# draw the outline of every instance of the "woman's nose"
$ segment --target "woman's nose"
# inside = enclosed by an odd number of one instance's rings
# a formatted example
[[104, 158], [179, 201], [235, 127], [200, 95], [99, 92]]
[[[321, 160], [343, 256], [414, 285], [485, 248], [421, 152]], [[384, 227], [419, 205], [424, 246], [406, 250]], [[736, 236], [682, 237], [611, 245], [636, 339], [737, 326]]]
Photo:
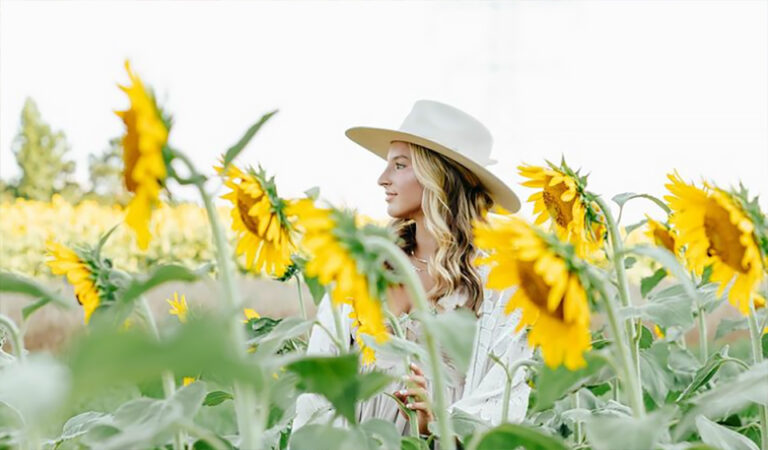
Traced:
[[385, 187], [391, 184], [388, 177], [388, 172], [386, 169], [379, 177], [377, 181], [377, 183], [381, 186]]

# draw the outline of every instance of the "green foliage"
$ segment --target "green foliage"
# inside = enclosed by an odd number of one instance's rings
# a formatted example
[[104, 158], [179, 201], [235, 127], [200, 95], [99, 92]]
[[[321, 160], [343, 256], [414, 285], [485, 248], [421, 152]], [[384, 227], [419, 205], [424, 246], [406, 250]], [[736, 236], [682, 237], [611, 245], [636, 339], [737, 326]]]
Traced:
[[29, 199], [40, 200], [49, 200], [54, 193], [61, 193], [67, 198], [79, 198], [79, 187], [70, 181], [70, 177], [75, 171], [75, 162], [65, 160], [69, 147], [64, 133], [60, 131], [54, 132], [50, 126], [44, 122], [34, 100], [28, 98], [23, 106], [19, 131], [12, 144], [17, 163], [22, 173], [17, 188], [18, 195]]

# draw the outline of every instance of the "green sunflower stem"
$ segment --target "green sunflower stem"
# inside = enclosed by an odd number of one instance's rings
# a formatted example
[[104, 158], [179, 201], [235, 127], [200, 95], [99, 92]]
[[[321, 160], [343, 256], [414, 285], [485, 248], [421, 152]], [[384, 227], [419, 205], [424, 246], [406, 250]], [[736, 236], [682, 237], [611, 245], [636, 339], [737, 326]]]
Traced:
[[[298, 302], [301, 316], [303, 320], [307, 321], [307, 315], [302, 292], [301, 278], [297, 273], [295, 276], [297, 284], [298, 294]], [[310, 337], [310, 332], [308, 330], [305, 334], [307, 343], [308, 345]]]
[[[620, 299], [623, 307], [627, 307], [631, 306], [631, 299], [628, 280], [625, 268], [625, 262], [626, 254], [623, 248], [623, 242], [618, 228], [618, 224], [615, 220], [610, 209], [603, 199], [597, 195], [592, 195], [593, 199], [599, 206], [605, 216], [608, 227], [608, 232], [611, 245], [611, 258], [616, 274]], [[637, 345], [630, 346], [631, 357], [634, 364], [637, 379], [640, 379], [639, 349]], [[625, 331], [631, 343], [636, 339], [634, 326], [632, 318], [627, 318], [624, 323]]]
[[512, 381], [513, 383], [514, 375], [519, 368], [526, 367], [531, 368], [536, 366], [537, 364], [534, 360], [526, 359], [515, 362], [513, 365], [508, 367], [500, 358], [493, 353], [489, 353], [489, 357], [505, 371], [506, 380], [505, 387], [503, 394], [501, 418], [501, 423], [509, 423], [509, 402], [511, 395]]
[[[753, 361], [754, 364], [760, 364], [763, 360], [761, 341], [761, 330], [758, 326], [753, 298], [749, 298], [749, 310], [748, 320], [751, 342]], [[761, 450], [768, 450], [768, 406], [762, 404], [759, 408], [759, 412], [761, 435]]]
[[698, 310], [699, 341], [700, 356], [702, 363], [706, 363], [708, 356], [708, 342], [707, 335], [708, 335], [706, 319], [704, 308], [700, 307]]
[[[139, 303], [140, 309], [140, 314], [149, 328], [156, 340], [160, 341], [160, 335], [158, 327], [146, 297], [142, 296], [141, 295]], [[164, 396], [167, 399], [171, 398], [175, 391], [175, 382], [173, 373], [167, 370], [162, 372], [161, 378]], [[183, 443], [184, 439], [181, 431], [177, 431], [174, 435], [174, 439], [173, 450], [184, 450]]]
[[635, 369], [634, 362], [626, 349], [633, 348], [626, 334], [626, 329], [620, 326], [615, 304], [603, 285], [601, 280], [592, 279], [593, 283], [598, 289], [606, 307], [606, 312], [611, 329], [614, 336], [614, 346], [619, 358], [625, 380], [623, 380], [630, 402], [633, 412], [636, 417], [645, 417], [645, 407], [638, 375]]
[[[389, 321], [396, 336], [401, 339], [406, 339], [405, 334], [400, 324], [398, 319], [390, 310], [385, 303], [382, 308]], [[419, 433], [416, 412], [412, 410], [406, 410], [408, 417], [409, 424], [411, 435], [415, 437], [419, 437]], [[404, 357], [404, 366], [406, 373], [411, 363], [411, 357], [408, 355]]]
[[[434, 406], [433, 411], [437, 418], [441, 449], [454, 450], [456, 444], [453, 431], [448, 412], [448, 407], [445, 396], [445, 381], [442, 364], [442, 359], [438, 349], [437, 342], [433, 334], [428, 319], [423, 322], [424, 339], [432, 372]], [[427, 319], [431, 313], [426, 295], [419, 279], [403, 251], [387, 239], [379, 237], [369, 237], [365, 239], [365, 244], [385, 255], [404, 278], [404, 282], [413, 300], [417, 311]]]
[[25, 359], [23, 344], [23, 340], [19, 329], [14, 321], [8, 316], [0, 314], [0, 328], [5, 328], [10, 336], [14, 352], [19, 363], [23, 363]]
[[[216, 250], [216, 256], [219, 275], [225, 299], [229, 308], [233, 310], [239, 310], [241, 303], [241, 298], [234, 279], [234, 267], [231, 260], [231, 254], [225, 234], [211, 197], [206, 190], [204, 184], [206, 178], [196, 170], [193, 163], [186, 155], [179, 151], [173, 150], [173, 155], [186, 165], [190, 173], [189, 178], [197, 189], [204, 204], [212, 231], [213, 239]], [[234, 385], [235, 396], [234, 401], [238, 428], [240, 435], [240, 447], [251, 449], [261, 448], [260, 435], [256, 432], [255, 427], [260, 427], [256, 413], [255, 402], [252, 389], [236, 381]], [[238, 319], [233, 315], [230, 327], [231, 339], [235, 347], [244, 359], [246, 346], [245, 332]]]

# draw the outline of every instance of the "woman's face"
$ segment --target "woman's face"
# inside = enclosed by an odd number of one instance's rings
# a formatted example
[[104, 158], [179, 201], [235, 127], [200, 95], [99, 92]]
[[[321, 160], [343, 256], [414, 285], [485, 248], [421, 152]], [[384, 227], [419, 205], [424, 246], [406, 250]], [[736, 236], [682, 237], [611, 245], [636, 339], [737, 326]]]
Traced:
[[389, 147], [387, 158], [387, 166], [377, 181], [385, 190], [387, 206], [387, 213], [394, 218], [414, 218], [421, 213], [421, 207], [423, 187], [417, 179], [412, 166], [411, 149], [405, 142], [395, 141]]

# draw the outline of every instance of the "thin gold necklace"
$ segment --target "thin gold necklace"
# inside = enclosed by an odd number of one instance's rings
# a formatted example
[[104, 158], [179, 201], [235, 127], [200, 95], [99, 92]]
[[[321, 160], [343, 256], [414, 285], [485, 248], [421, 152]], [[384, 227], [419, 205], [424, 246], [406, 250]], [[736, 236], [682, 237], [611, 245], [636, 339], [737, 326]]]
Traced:
[[[423, 259], [419, 258], [414, 255], [413, 251], [411, 251], [410, 254], [411, 257], [420, 262], [427, 265], [429, 264], [428, 260]], [[417, 267], [415, 264], [411, 263], [414, 268], [417, 272], [421, 272], [425, 269]]]

